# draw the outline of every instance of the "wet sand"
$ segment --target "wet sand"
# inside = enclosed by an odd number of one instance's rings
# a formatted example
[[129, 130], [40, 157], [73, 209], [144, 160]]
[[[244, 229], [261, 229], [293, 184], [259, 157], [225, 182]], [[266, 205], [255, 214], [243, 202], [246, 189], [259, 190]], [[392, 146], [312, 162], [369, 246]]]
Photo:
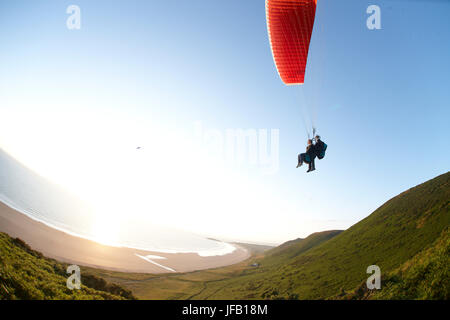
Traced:
[[[47, 257], [55, 259], [62, 262], [116, 271], [143, 273], [162, 273], [185, 272], [212, 268], [234, 264], [246, 259], [250, 256], [249, 252], [245, 249], [236, 245], [236, 250], [229, 254], [218, 256], [202, 257], [195, 253], [161, 253], [128, 248], [103, 245], [93, 241], [71, 235], [55, 229], [32, 219], [0, 202], [0, 232], [4, 232], [13, 237], [17, 237], [23, 240], [32, 248], [42, 253]], [[146, 259], [142, 258], [150, 255], [166, 258], [157, 260], [153, 257]]]

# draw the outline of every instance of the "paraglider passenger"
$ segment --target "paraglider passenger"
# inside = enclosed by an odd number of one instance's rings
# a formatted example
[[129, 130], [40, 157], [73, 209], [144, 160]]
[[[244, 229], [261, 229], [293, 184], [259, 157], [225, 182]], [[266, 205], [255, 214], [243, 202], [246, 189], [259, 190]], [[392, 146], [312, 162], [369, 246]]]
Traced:
[[315, 149], [311, 139], [308, 139], [307, 143], [306, 152], [307, 153], [302, 153], [298, 155], [298, 163], [297, 168], [301, 166], [302, 166], [303, 162], [307, 163], [309, 166], [307, 173], [315, 170], [315, 165], [314, 160], [316, 156], [315, 151]]

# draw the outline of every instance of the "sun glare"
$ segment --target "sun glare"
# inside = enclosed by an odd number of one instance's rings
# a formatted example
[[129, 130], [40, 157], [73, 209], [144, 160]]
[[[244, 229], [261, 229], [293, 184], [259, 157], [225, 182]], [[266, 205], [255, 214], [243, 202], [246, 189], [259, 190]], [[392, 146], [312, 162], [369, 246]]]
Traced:
[[[194, 122], [191, 134], [147, 120], [132, 119], [112, 112], [106, 119], [101, 113], [74, 113], [69, 122], [66, 114], [49, 108], [48, 115], [41, 110], [39, 128], [35, 127], [31, 149], [29, 138], [14, 127], [0, 128], [0, 132], [7, 129], [18, 134], [4, 135], [15, 138], [7, 144], [13, 155], [40, 174], [61, 185], [92, 205], [96, 214], [92, 231], [99, 242], [110, 244], [119, 241], [117, 232], [123, 224], [131, 220], [154, 226], [171, 227], [210, 236], [233, 238], [253, 237], [263, 233], [267, 236], [273, 230], [270, 215], [283, 209], [283, 213], [295, 212], [295, 208], [287, 208], [282, 198], [275, 195], [271, 189], [249, 179], [248, 175], [232, 168], [220, 157], [213, 155], [195, 140]], [[11, 111], [10, 118], [20, 118], [20, 112]], [[30, 121], [27, 125], [32, 129], [37, 125]], [[258, 228], [247, 228], [254, 225], [258, 221]], [[98, 123], [102, 123], [102, 131], [98, 130]], [[83, 123], [83, 130], [79, 130], [79, 123]]]
[[120, 240], [118, 237], [119, 224], [111, 220], [106, 218], [102, 219], [98, 217], [92, 227], [92, 234], [94, 239], [93, 240], [101, 244], [108, 245], [117, 246]]

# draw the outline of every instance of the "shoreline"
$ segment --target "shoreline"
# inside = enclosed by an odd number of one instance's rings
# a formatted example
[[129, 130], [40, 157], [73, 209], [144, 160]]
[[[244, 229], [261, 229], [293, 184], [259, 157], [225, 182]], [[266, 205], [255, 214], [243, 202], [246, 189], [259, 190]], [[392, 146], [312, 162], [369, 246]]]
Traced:
[[142, 251], [174, 254], [179, 253], [188, 253], [199, 254], [200, 256], [207, 257], [226, 255], [226, 254], [231, 253], [236, 249], [236, 245], [232, 244], [232, 242], [227, 242], [210, 238], [206, 238], [206, 239], [223, 243], [228, 246], [233, 247], [232, 251], [228, 252], [224, 254], [201, 254], [206, 251], [193, 251], [170, 249], [154, 249], [141, 247], [130, 245], [120, 244], [102, 243], [94, 238], [88, 235], [84, 235], [64, 228], [56, 225], [51, 222], [40, 219], [34, 216], [30, 213], [25, 210], [21, 209], [12, 201], [8, 198], [0, 194], [0, 203], [2, 203], [11, 209], [19, 213], [24, 215], [32, 220], [43, 224], [52, 229], [65, 233], [74, 237], [92, 241], [101, 244], [112, 247], [133, 249]]
[[105, 245], [83, 237], [74, 235], [51, 226], [13, 208], [0, 200], [0, 232], [4, 232], [13, 237], [17, 237], [23, 240], [35, 250], [39, 251], [47, 257], [66, 263], [114, 271], [138, 273], [180, 273], [207, 269], [231, 265], [242, 261], [250, 257], [249, 251], [235, 244], [228, 244], [236, 247], [234, 251], [225, 255], [201, 256], [197, 253], [173, 253], [154, 251], [118, 246]]

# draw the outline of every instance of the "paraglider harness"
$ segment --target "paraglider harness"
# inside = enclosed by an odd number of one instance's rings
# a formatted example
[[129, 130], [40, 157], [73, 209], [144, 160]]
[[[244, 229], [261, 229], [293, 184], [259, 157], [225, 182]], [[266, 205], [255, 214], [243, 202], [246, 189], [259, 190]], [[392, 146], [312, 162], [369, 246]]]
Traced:
[[[316, 142], [314, 146], [316, 155], [319, 160], [323, 159], [325, 156], [325, 155], [327, 148], [327, 144], [326, 144], [319, 138], [319, 142]], [[313, 137], [317, 136], [316, 135], [316, 129], [317, 128], [313, 127]]]
[[315, 144], [316, 154], [316, 155], [319, 159], [323, 159], [324, 158], [327, 147], [327, 143], [326, 145], [323, 141], [319, 140], [319, 142]]

